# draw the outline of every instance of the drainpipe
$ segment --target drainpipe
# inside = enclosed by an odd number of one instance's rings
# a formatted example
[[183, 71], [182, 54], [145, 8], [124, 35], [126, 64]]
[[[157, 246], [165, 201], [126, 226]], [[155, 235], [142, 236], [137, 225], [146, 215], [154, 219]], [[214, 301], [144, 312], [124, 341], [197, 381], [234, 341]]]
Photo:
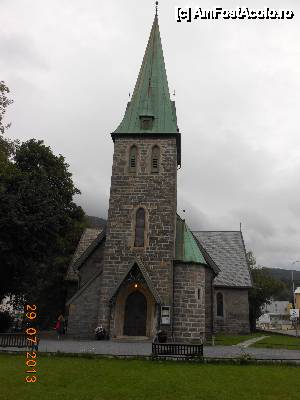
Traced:
[[174, 260], [172, 263], [171, 273], [172, 275], [171, 282], [172, 280], [172, 292], [171, 313], [170, 318], [171, 316], [171, 333], [172, 341], [174, 341], [174, 335], [173, 337], [174, 329]]
[[109, 316], [108, 321], [108, 334], [111, 339], [111, 315], [112, 307], [112, 303], [113, 302], [109, 301], [109, 309], [108, 318]]
[[214, 297], [213, 280], [214, 278], [212, 274], [211, 279], [211, 334], [213, 337], [214, 333]]

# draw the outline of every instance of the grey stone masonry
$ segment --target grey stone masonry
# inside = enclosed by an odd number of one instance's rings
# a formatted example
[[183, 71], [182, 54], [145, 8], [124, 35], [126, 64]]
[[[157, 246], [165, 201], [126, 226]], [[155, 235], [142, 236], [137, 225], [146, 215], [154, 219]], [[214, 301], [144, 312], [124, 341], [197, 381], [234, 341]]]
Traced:
[[[214, 328], [215, 332], [227, 332], [232, 334], [237, 333], [247, 333], [250, 331], [249, 322], [249, 314], [248, 291], [247, 289], [227, 288], [214, 288]], [[224, 316], [222, 317], [217, 316], [216, 297], [219, 292], [223, 294]]]
[[[177, 188], [177, 147], [175, 138], [159, 136], [147, 139], [146, 134], [143, 138], [139, 137], [115, 137], [109, 208], [107, 226], [107, 232], [103, 266], [103, 277], [99, 302], [98, 322], [107, 327], [109, 319], [109, 297], [120, 278], [136, 260], [140, 259], [145, 267], [153, 285], [156, 289], [163, 303], [167, 305], [172, 305], [173, 282], [172, 269], [174, 255]], [[146, 216], [145, 247], [134, 247], [135, 217], [136, 210], [140, 207], [144, 207]], [[151, 153], [154, 145], [159, 146], [160, 153], [159, 168], [159, 174], [151, 174]], [[136, 174], [129, 171], [129, 151], [134, 144], [137, 148], [137, 163]]]
[[173, 323], [173, 333], [175, 340], [180, 339], [202, 339], [205, 334], [205, 274], [206, 270], [205, 267], [197, 264], [174, 264], [174, 300]]
[[75, 294], [69, 305], [68, 330], [68, 335], [72, 337], [94, 338], [94, 331], [97, 325], [97, 316], [99, 296], [99, 290], [101, 283], [101, 274], [96, 279], [92, 280], [90, 284], [83, 288], [82, 292], [78, 296]]

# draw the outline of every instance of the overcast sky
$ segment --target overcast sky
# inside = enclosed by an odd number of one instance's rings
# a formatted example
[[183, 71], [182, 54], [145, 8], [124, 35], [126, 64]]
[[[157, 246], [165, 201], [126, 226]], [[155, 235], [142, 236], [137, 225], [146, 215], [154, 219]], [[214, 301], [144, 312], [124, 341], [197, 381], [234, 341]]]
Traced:
[[[159, 2], [159, 21], [170, 92], [176, 91], [175, 97], [179, 127], [182, 134], [182, 168], [178, 173], [178, 211], [194, 230], [238, 230], [241, 221], [247, 249], [253, 250], [259, 264], [266, 266], [290, 267], [292, 261], [300, 260], [300, 131], [300, 0], [251, 0], [241, 2], [228, 0], [190, 2], [169, 0]], [[142, 0], [114, 0], [0, 0], [0, 80], [4, 80], [11, 89], [11, 96], [15, 101], [7, 115], [7, 121], [13, 122], [7, 136], [24, 140], [31, 138], [43, 139], [55, 153], [65, 155], [76, 184], [83, 194], [76, 199], [88, 214], [106, 218], [108, 206], [113, 145], [110, 135], [122, 119], [129, 94], [133, 90], [148, 38], [154, 14], [154, 1]], [[222, 6], [226, 8], [246, 5], [256, 8], [266, 6], [291, 9], [296, 13], [294, 19], [282, 21], [266, 20], [196, 21], [189, 23], [175, 21], [175, 5], [183, 7], [187, 5], [203, 7]], [[300, 262], [294, 266], [300, 270]]]

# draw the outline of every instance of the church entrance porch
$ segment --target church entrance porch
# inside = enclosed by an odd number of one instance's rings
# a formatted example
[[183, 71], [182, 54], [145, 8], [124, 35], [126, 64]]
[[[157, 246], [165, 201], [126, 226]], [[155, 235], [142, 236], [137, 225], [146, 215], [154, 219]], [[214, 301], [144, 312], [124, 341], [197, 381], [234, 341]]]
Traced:
[[156, 303], [152, 294], [148, 288], [140, 283], [133, 283], [120, 289], [117, 296], [112, 317], [111, 338], [117, 338], [134, 337], [149, 338], [155, 336], [156, 318]]

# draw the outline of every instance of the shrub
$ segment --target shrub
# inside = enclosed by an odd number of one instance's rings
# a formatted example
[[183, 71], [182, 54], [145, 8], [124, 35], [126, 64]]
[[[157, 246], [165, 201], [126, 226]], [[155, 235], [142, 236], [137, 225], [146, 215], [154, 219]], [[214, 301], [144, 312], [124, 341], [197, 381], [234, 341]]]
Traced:
[[0, 311], [0, 331], [1, 333], [5, 333], [9, 328], [11, 325], [13, 321], [13, 319], [11, 315], [10, 315], [8, 311]]

